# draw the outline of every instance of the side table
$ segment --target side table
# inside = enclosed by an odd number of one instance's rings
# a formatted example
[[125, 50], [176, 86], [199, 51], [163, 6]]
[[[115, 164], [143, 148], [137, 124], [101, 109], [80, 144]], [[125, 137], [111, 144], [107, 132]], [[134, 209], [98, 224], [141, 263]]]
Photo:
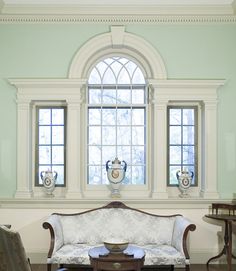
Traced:
[[145, 255], [144, 251], [140, 248], [133, 246], [128, 246], [128, 248], [122, 253], [114, 254], [109, 252], [104, 246], [99, 246], [101, 247], [95, 247], [89, 250], [89, 256], [91, 264], [93, 268], [93, 271], [105, 270], [106, 271], [119, 271], [117, 270], [123, 271], [132, 270], [137, 271], [141, 271], [141, 267], [142, 268], [144, 263]]
[[218, 220], [220, 221], [224, 221], [225, 225], [224, 240], [224, 245], [223, 249], [218, 255], [211, 258], [207, 261], [207, 270], [209, 265], [209, 264], [211, 261], [220, 257], [223, 255], [226, 255], [227, 261], [228, 271], [232, 271], [232, 258], [236, 259], [236, 258], [232, 253], [232, 222], [235, 222], [236, 220], [236, 215], [230, 215], [220, 214], [218, 215], [212, 214], [210, 215], [205, 215], [205, 217], [212, 219]]

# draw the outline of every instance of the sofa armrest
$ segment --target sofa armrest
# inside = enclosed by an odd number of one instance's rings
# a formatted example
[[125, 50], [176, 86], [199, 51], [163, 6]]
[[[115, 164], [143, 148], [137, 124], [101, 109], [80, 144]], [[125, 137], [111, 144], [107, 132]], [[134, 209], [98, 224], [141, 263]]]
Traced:
[[45, 229], [49, 229], [51, 239], [50, 246], [48, 254], [48, 258], [50, 258], [54, 252], [58, 250], [64, 243], [64, 239], [62, 227], [61, 222], [58, 216], [56, 215], [51, 215], [43, 224], [43, 228]]
[[172, 239], [172, 245], [179, 251], [184, 254], [186, 259], [189, 259], [189, 254], [187, 248], [187, 238], [189, 231], [193, 231], [196, 229], [196, 225], [191, 223], [189, 220], [181, 216], [177, 216], [176, 219], [174, 226], [173, 234]]

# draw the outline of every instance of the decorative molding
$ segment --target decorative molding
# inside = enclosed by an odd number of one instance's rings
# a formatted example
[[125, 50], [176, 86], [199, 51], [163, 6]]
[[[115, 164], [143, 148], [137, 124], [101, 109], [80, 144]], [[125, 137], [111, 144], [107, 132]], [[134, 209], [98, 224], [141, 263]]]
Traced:
[[[86, 78], [88, 75], [91, 68], [94, 64], [99, 59], [110, 54], [119, 54], [131, 56], [135, 59], [140, 62], [145, 71], [147, 78], [167, 79], [167, 73], [165, 65], [163, 60], [156, 48], [155, 48], [149, 43], [144, 39], [136, 35], [126, 32], [124, 26], [111, 26], [109, 32], [94, 37], [87, 42], [78, 50], [73, 59], [70, 67], [68, 77], [74, 80], [77, 78]], [[115, 41], [115, 45], [120, 45], [113, 48], [114, 43]], [[119, 36], [115, 39], [114, 41], [114, 36]]]
[[[0, 198], [0, 209], [45, 209], [79, 209], [77, 208], [83, 209], [96, 208], [106, 204], [113, 199], [107, 199], [103, 198], [99, 199], [97, 198], [91, 199], [70, 199], [54, 196], [56, 197], [50, 199], [46, 198], [16, 199]], [[155, 205], [155, 209], [200, 209], [200, 210], [204, 209], [209, 210], [209, 207], [212, 203], [212, 198], [208, 199], [197, 198], [193, 198], [195, 197], [183, 199], [179, 198], [157, 199], [140, 199], [142, 198], [135, 199], [121, 198], [120, 200], [126, 204], [133, 207], [143, 209], [152, 209]], [[233, 202], [229, 199], [220, 199], [220, 200], [216, 198], [217, 202], [228, 203]]]
[[0, 24], [21, 23], [25, 24], [26, 23], [34, 24], [35, 23], [60, 23], [70, 23], [68, 24], [76, 23], [89, 24], [87, 23], [98, 24], [107, 24], [118, 25], [122, 24], [126, 25], [131, 24], [206, 24], [236, 24], [236, 15], [192, 15], [194, 16], [186, 15], [89, 15], [73, 15], [75, 14], [67, 15], [37, 15], [39, 14], [31, 15], [21, 15], [13, 14], [9, 15], [5, 14], [0, 14]]

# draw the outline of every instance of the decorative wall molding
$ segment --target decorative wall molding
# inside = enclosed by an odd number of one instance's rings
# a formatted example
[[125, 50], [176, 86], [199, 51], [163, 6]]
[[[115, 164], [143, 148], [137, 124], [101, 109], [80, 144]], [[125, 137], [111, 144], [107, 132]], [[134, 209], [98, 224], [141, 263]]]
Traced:
[[[111, 199], [97, 199], [72, 199], [59, 197], [49, 198], [34, 198], [28, 199], [24, 198], [20, 199], [8, 199], [0, 198], [0, 210], [3, 209], [79, 209], [84, 209], [97, 208], [108, 203], [108, 202], [113, 200]], [[208, 213], [208, 207], [212, 204], [212, 199], [192, 198], [180, 199], [182, 198], [156, 199], [133, 199], [121, 198], [120, 200], [126, 204], [135, 208], [146, 209], [153, 209], [155, 205], [155, 209], [200, 209], [198, 210], [206, 209]], [[227, 203], [233, 202], [229, 199], [222, 199], [218, 202]]]
[[0, 14], [0, 24], [4, 24], [17, 23], [22, 24], [28, 23], [32, 24], [37, 23], [51, 23], [55, 24], [66, 23], [71, 24], [75, 23], [90, 24], [111, 24], [115, 25], [126, 24], [124, 25], [133, 24], [206, 24], [236, 24], [236, 15], [192, 15], [194, 16], [186, 15], [89, 15], [91, 14], [85, 15], [84, 14], [78, 15], [39, 15], [31, 15], [27, 14], [25, 15], [9, 14], [11, 15], [4, 14]]

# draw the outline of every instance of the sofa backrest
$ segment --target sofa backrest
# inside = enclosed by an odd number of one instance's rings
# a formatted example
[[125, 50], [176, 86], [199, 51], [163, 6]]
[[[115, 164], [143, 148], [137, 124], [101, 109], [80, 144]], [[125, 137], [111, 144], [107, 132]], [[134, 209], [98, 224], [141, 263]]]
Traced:
[[172, 216], [159, 216], [150, 214], [131, 208], [99, 208], [82, 213], [73, 215], [59, 215], [64, 237], [64, 244], [84, 243], [93, 245], [98, 244], [102, 244], [105, 240], [112, 239], [126, 240], [131, 243], [140, 245], [151, 244], [159, 244], [157, 245], [165, 244], [170, 245], [171, 243], [175, 219], [176, 219], [176, 215]]

